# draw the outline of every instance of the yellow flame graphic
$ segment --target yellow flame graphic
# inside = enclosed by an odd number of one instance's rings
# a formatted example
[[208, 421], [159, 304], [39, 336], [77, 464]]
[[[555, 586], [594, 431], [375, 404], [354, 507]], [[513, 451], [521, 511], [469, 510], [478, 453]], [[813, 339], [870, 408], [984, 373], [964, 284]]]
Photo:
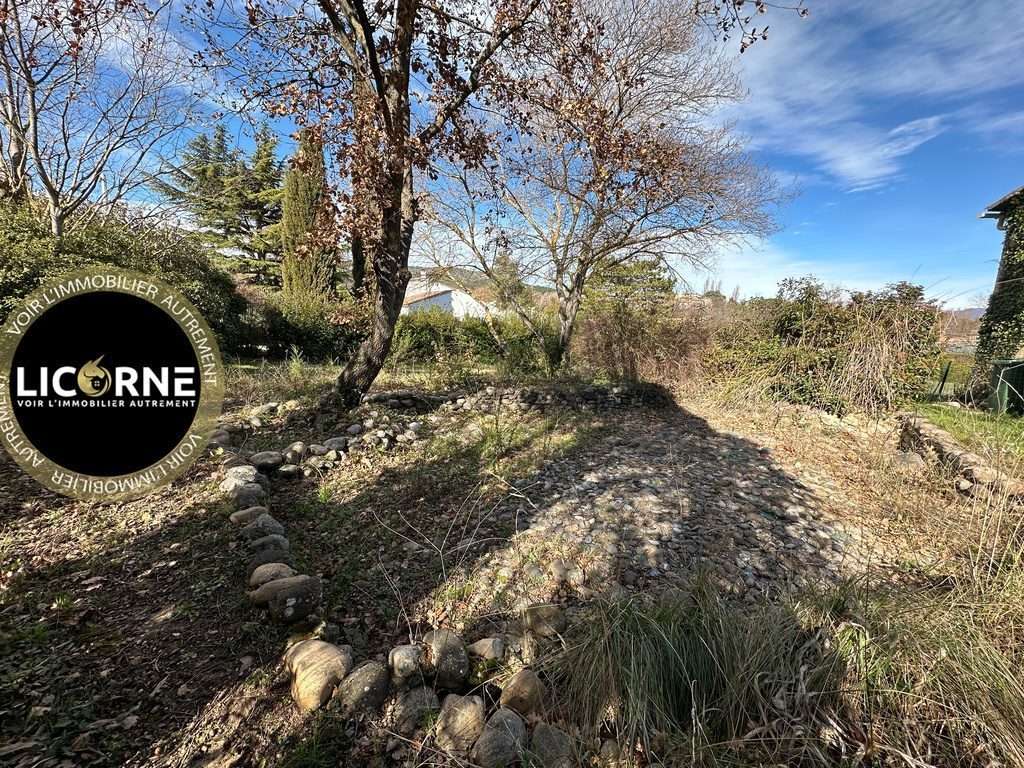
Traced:
[[104, 356], [100, 357], [83, 365], [77, 373], [77, 381], [78, 387], [83, 394], [92, 397], [99, 397], [106, 393], [111, 385], [111, 376], [108, 370], [99, 365]]

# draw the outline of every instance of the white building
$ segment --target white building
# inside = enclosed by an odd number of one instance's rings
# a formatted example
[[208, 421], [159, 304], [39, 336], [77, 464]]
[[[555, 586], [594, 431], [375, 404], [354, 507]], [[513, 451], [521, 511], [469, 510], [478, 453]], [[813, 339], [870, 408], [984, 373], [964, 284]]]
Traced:
[[485, 316], [488, 308], [465, 291], [439, 283], [409, 283], [401, 314], [408, 314], [435, 308], [450, 314], [459, 319], [470, 317], [481, 318]]

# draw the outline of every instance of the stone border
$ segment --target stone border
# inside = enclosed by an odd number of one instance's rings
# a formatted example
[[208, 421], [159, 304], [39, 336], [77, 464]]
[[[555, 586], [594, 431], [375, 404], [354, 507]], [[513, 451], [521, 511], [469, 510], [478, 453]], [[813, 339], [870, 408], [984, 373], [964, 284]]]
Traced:
[[972, 493], [981, 488], [993, 493], [1004, 494], [1018, 503], [1024, 502], [1024, 480], [1010, 477], [989, 464], [980, 456], [968, 450], [949, 433], [915, 413], [901, 413], [896, 416], [901, 426], [900, 437], [900, 447], [904, 450], [917, 452], [922, 451], [933, 454], [941, 463], [959, 475], [957, 489], [963, 493]]
[[392, 408], [415, 408], [419, 410], [438, 408], [471, 411], [493, 412], [497, 407], [504, 406], [519, 410], [543, 410], [550, 406], [584, 410], [605, 410], [632, 407], [660, 407], [672, 404], [674, 400], [668, 390], [659, 385], [642, 382], [614, 385], [592, 385], [578, 386], [554, 384], [541, 386], [486, 387], [470, 392], [452, 392], [436, 395], [404, 390], [375, 393], [365, 396], [362, 402], [382, 404]]
[[[570, 768], [578, 763], [579, 743], [563, 730], [542, 720], [549, 698], [542, 678], [526, 664], [536, 660], [536, 653], [522, 653], [559, 639], [566, 629], [565, 612], [555, 603], [536, 603], [520, 608], [511, 634], [482, 638], [467, 646], [457, 634], [437, 627], [417, 641], [391, 649], [386, 665], [373, 659], [354, 666], [352, 647], [307, 637], [288, 644], [282, 661], [291, 681], [291, 697], [304, 715], [332, 703], [345, 717], [354, 718], [384, 711], [383, 725], [392, 735], [386, 752], [394, 754], [416, 739], [424, 750], [434, 749], [468, 759], [483, 768], [502, 768], [529, 754], [538, 768]], [[322, 593], [320, 578], [295, 572], [285, 526], [271, 515], [269, 505], [270, 477], [291, 478], [334, 467], [362, 449], [389, 449], [421, 439], [421, 422], [396, 423], [373, 412], [321, 444], [292, 443], [283, 451], [265, 451], [244, 455], [232, 448], [234, 433], [247, 427], [240, 425], [222, 427], [212, 434], [210, 446], [227, 451], [220, 490], [227, 494], [232, 510], [229, 518], [246, 541], [251, 554], [246, 571], [247, 596], [254, 605], [267, 609], [273, 621], [286, 625], [309, 619], [319, 610]], [[671, 396], [662, 388], [650, 385], [568, 388], [559, 387], [484, 388], [475, 393], [438, 396], [406, 391], [377, 393], [363, 398], [363, 404], [380, 403], [392, 409], [471, 411], [490, 413], [503, 406], [518, 410], [543, 410], [550, 406], [590, 410], [670, 404]], [[260, 426], [259, 417], [289, 406], [269, 403], [257, 409], [250, 425]], [[498, 686], [492, 673], [500, 667], [512, 672]]]
[[[580, 747], [567, 732], [542, 720], [549, 699], [545, 683], [532, 668], [516, 665], [515, 649], [524, 641], [516, 636], [486, 637], [467, 646], [460, 636], [446, 629], [433, 629], [418, 641], [391, 649], [387, 663], [371, 660], [353, 667], [351, 646], [337, 646], [319, 639], [303, 639], [288, 648], [283, 661], [291, 680], [291, 697], [304, 715], [329, 705], [347, 719], [383, 714], [379, 724], [390, 736], [384, 751], [396, 759], [401, 751], [414, 747], [426, 752], [435, 750], [467, 759], [484, 768], [504, 768], [529, 753], [540, 768], [569, 768], [577, 763], [575, 756]], [[529, 605], [521, 614], [521, 630], [540, 641], [556, 639], [566, 624], [562, 610], [554, 604]], [[509, 663], [520, 668], [503, 679], [499, 688], [491, 673]]]
[[[321, 469], [332, 469], [360, 448], [389, 448], [419, 440], [422, 424], [416, 421], [395, 425], [387, 417], [376, 422], [376, 411], [363, 420], [349, 424], [344, 434], [309, 445], [297, 440], [282, 451], [263, 451], [247, 455], [232, 449], [233, 433], [241, 428], [222, 426], [212, 434], [210, 444], [213, 449], [221, 448], [228, 454], [222, 464], [225, 477], [218, 488], [227, 495], [232, 509], [229, 519], [238, 529], [251, 554], [246, 571], [247, 595], [254, 605], [267, 609], [272, 619], [283, 624], [292, 624], [308, 618], [319, 609], [323, 589], [319, 578], [295, 572], [285, 526], [271, 514], [269, 506], [270, 474], [282, 479], [312, 475]], [[275, 403], [258, 408], [262, 415], [280, 408]]]
[[[310, 714], [331, 702], [345, 718], [378, 714], [393, 693], [382, 724], [394, 734], [386, 751], [396, 753], [415, 737], [429, 747], [469, 759], [483, 768], [504, 768], [528, 752], [541, 768], [569, 768], [575, 764], [576, 745], [565, 731], [539, 720], [548, 694], [542, 679], [527, 666], [518, 670], [503, 683], [497, 705], [490, 714], [481, 689], [491, 681], [485, 677], [496, 666], [514, 658], [514, 649], [524, 644], [521, 637], [487, 637], [467, 647], [461, 637], [445, 629], [433, 629], [417, 642], [392, 648], [386, 665], [373, 659], [354, 666], [352, 647], [315, 638], [301, 639], [287, 647], [283, 659], [293, 701], [302, 714]], [[220, 485], [234, 508], [230, 516], [253, 553], [247, 568], [248, 597], [255, 605], [266, 608], [274, 621], [288, 625], [311, 617], [319, 607], [322, 594], [320, 579], [294, 571], [285, 527], [269, 513], [269, 474], [293, 467], [285, 476], [295, 476], [303, 459], [356, 448], [359, 433], [365, 445], [377, 445], [381, 436], [355, 423], [346, 430], [347, 436], [324, 441], [325, 453], [295, 442], [283, 452], [265, 451], [247, 457], [231, 452], [223, 465], [226, 477]], [[555, 639], [565, 628], [565, 613], [555, 604], [534, 604], [521, 610], [522, 633], [538, 641]], [[232, 434], [226, 428], [215, 433], [214, 443], [230, 451]], [[418, 439], [419, 428], [408, 427], [407, 440]], [[436, 722], [428, 729], [424, 726], [436, 716]]]

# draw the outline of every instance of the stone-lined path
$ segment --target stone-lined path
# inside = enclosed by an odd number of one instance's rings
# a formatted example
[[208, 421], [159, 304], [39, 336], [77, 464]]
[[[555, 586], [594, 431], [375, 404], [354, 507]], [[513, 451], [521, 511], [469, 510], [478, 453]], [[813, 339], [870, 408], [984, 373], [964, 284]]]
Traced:
[[[703, 570], [743, 600], [757, 600], [793, 582], [833, 580], [885, 559], [885, 537], [876, 538], [878, 515], [866, 525], [861, 510], [877, 490], [873, 475], [844, 431], [816, 426], [787, 431], [746, 423], [744, 415], [711, 413], [706, 421], [694, 410], [670, 404], [648, 409], [626, 393], [502, 398], [502, 417], [492, 415], [500, 392], [460, 400], [384, 398], [321, 430], [316, 411], [261, 443], [268, 423], [222, 438], [242, 449], [246, 459], [232, 472], [219, 457], [204, 461], [178, 485], [142, 502], [97, 509], [47, 497], [7, 510], [18, 565], [4, 615], [17, 628], [13, 648], [25, 662], [17, 675], [26, 694], [11, 705], [31, 716], [18, 758], [28, 765], [42, 753], [79, 763], [147, 765], [179, 765], [201, 756], [272, 763], [311, 736], [282, 679], [286, 629], [270, 622], [246, 599], [248, 539], [276, 521], [290, 540], [296, 561], [279, 559], [274, 575], [305, 574], [323, 584], [324, 602], [310, 619], [323, 620], [311, 634], [353, 649], [348, 667], [379, 676], [394, 646], [421, 642], [431, 629], [453, 629], [470, 649], [501, 649], [509, 668], [532, 663], [520, 619], [523, 606], [553, 601], [571, 620], [585, 599], [621, 591], [655, 593], [684, 583]], [[536, 440], [574, 436], [575, 442], [543, 454], [539, 467], [507, 482], [489, 474], [484, 452], [494, 450], [495, 423], [513, 436], [544, 421], [558, 423]], [[386, 752], [389, 736], [372, 737], [361, 725], [341, 739], [358, 741], [353, 760]], [[241, 534], [257, 517], [229, 525], [226, 512], [268, 500], [273, 518]], [[32, 490], [19, 474], [5, 474], [8, 498], [28, 498]], [[80, 707], [84, 695], [89, 699], [89, 718], [66, 724], [64, 705]], [[270, 447], [281, 455], [259, 457], [271, 481], [268, 495], [251, 454]], [[379, 713], [393, 711], [399, 689], [392, 683]], [[41, 642], [29, 628], [46, 623], [50, 636]], [[245, 494], [224, 510], [222, 493]]]
[[830, 491], [813, 480], [814, 472], [798, 473], [784, 469], [770, 449], [733, 433], [714, 430], [703, 418], [678, 408], [633, 411], [620, 415], [599, 437], [568, 457], [546, 464], [537, 475], [514, 482], [506, 499], [496, 509], [483, 511], [474, 539], [483, 542], [504, 527], [517, 531], [504, 545], [495, 547], [474, 566], [472, 601], [463, 609], [463, 619], [509, 609], [530, 600], [549, 599], [559, 593], [585, 599], [603, 593], [622, 591], [657, 591], [686, 584], [701, 572], [745, 600], [763, 599], [784, 588], [808, 583], [819, 584], [856, 574], [880, 557], [880, 545], [853, 520], [842, 520], [825, 500]]

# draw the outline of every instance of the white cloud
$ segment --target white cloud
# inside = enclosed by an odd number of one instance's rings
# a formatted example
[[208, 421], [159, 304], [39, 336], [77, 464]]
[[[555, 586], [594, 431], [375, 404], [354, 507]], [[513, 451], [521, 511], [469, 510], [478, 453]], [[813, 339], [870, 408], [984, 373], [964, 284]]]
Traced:
[[1024, 149], [1024, 111], [1000, 111], [989, 105], [981, 105], [962, 110], [958, 116], [964, 125], [972, 132], [1004, 150], [1019, 151]]
[[[750, 136], [755, 147], [804, 158], [827, 177], [849, 191], [873, 190], [900, 176], [903, 158], [947, 130], [973, 128], [973, 124], [950, 119], [973, 101], [990, 92], [1024, 83], [1024, 68], [1007, 66], [1019, 58], [1021, 42], [1002, 4], [940, 0], [923, 4], [915, 0], [845, 0], [841, 3], [812, 0], [808, 20], [780, 9], [772, 12], [770, 37], [737, 58], [751, 97], [730, 115]], [[992, 123], [1004, 118], [1016, 125], [1017, 115], [993, 115]]]
[[684, 267], [679, 271], [687, 289], [700, 291], [706, 280], [721, 283], [721, 291], [728, 295], [738, 288], [741, 298], [775, 295], [779, 281], [786, 277], [805, 275], [814, 271], [814, 264], [769, 242], [738, 241], [721, 245], [716, 251], [710, 269]]

